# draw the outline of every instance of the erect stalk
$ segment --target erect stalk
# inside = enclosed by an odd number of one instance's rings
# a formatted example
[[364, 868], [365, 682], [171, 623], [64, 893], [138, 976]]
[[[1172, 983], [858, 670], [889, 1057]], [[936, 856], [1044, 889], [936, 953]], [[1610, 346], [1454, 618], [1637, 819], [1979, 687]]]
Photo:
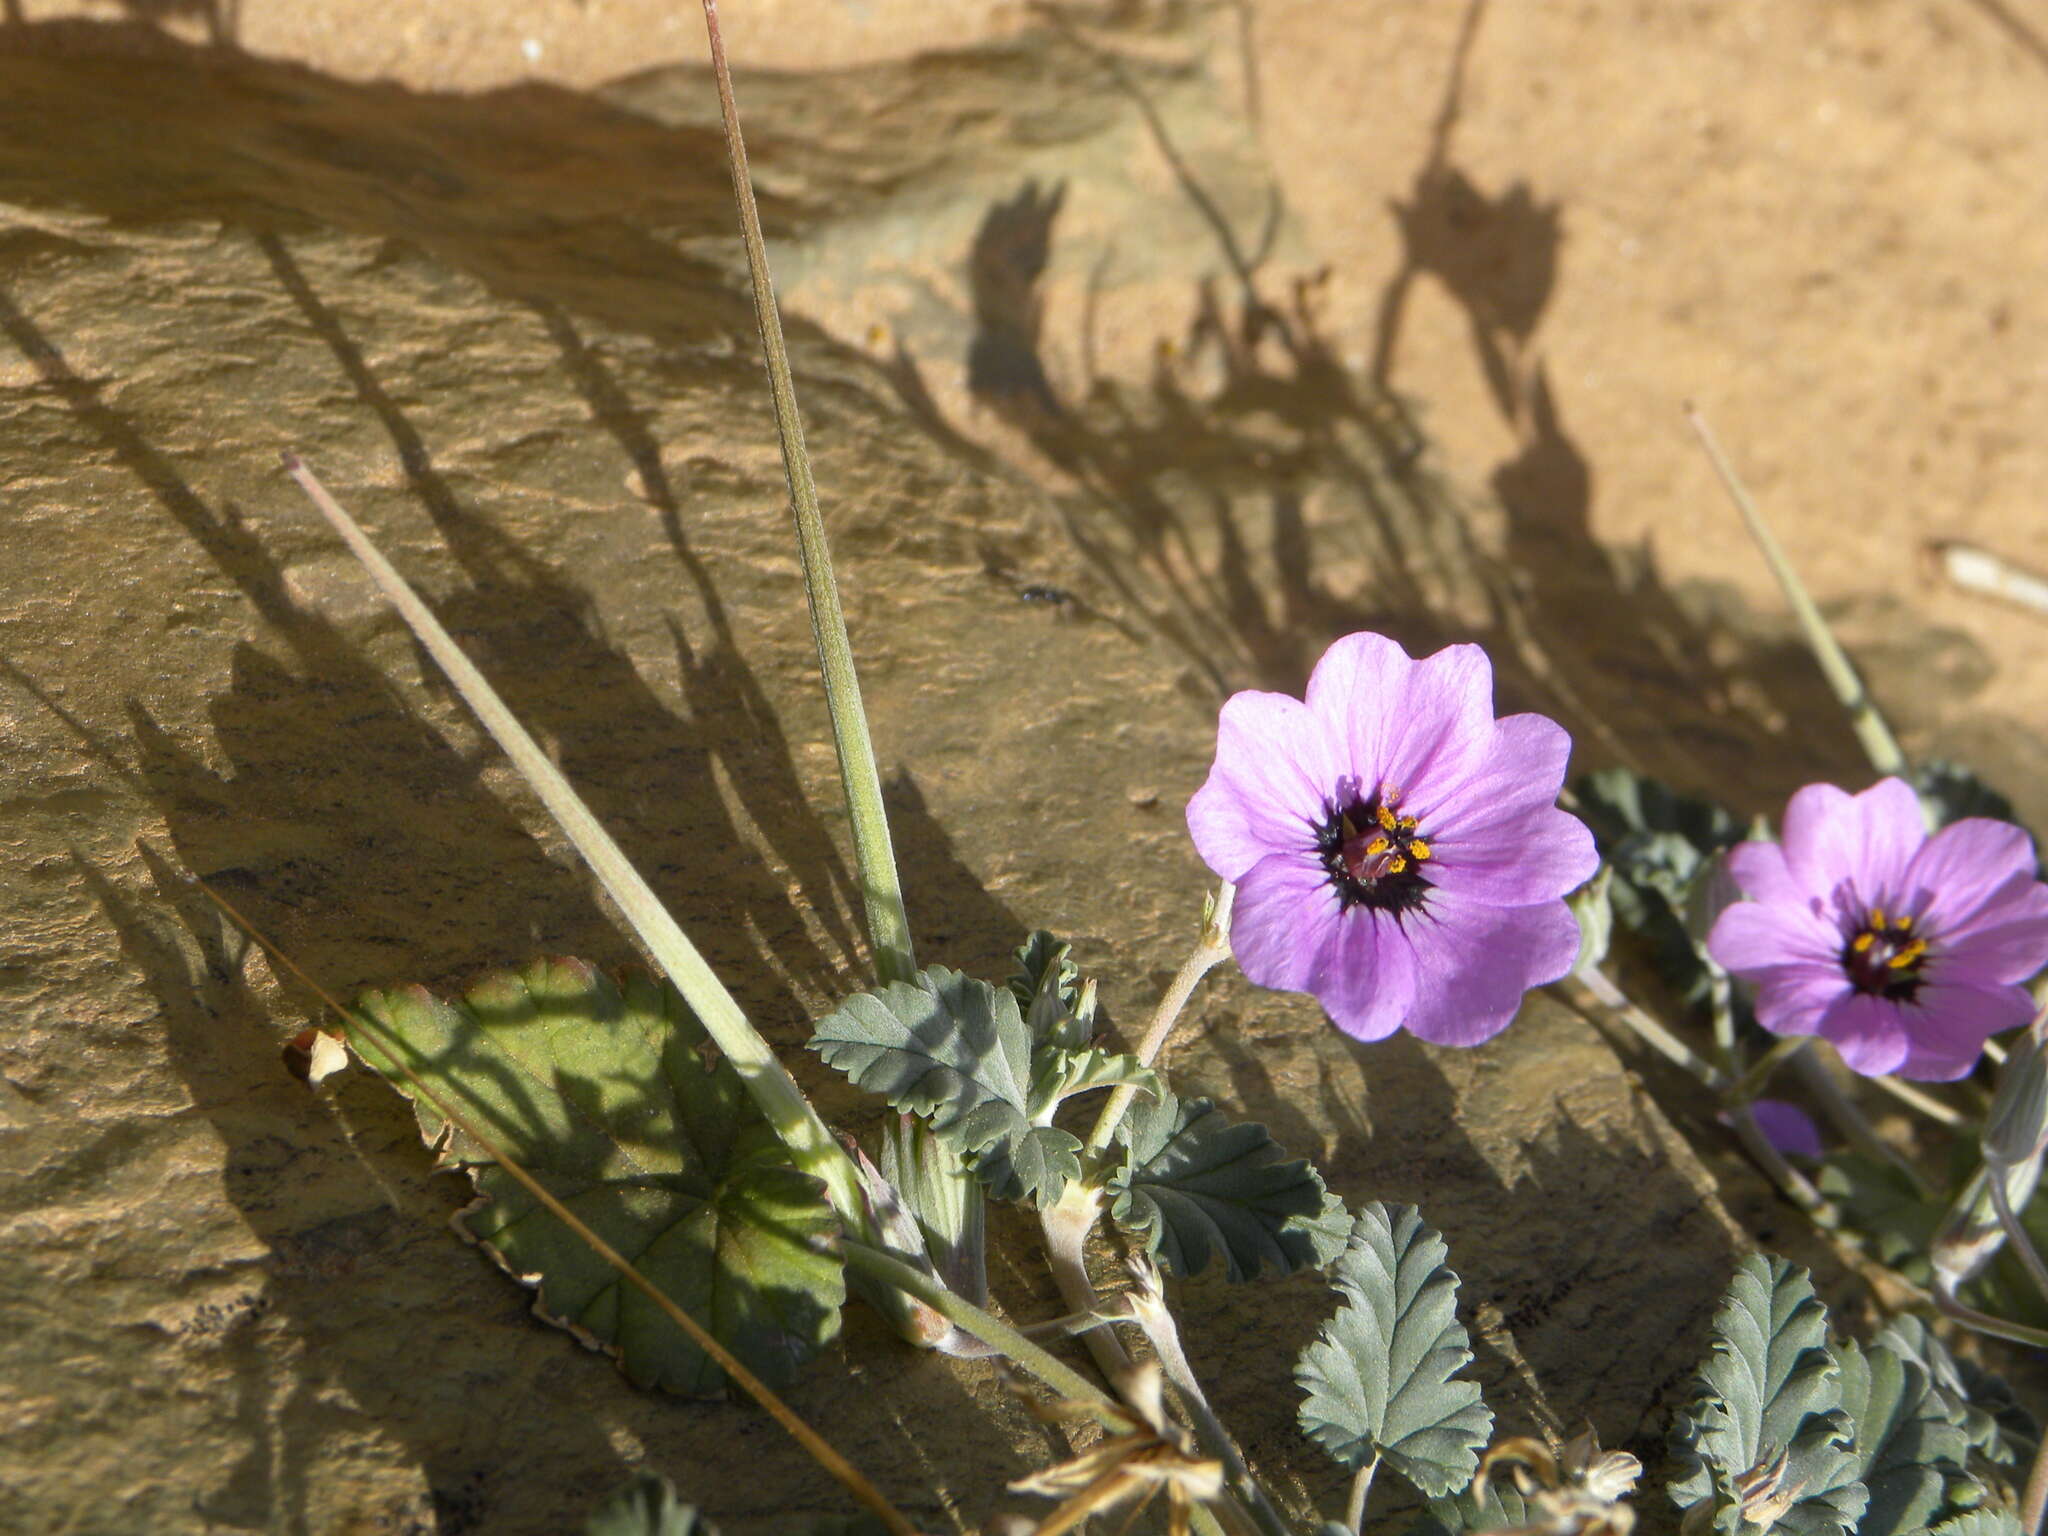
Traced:
[[814, 634], [821, 667], [843, 788], [847, 797], [858, 872], [878, 978], [882, 982], [913, 981], [917, 970], [876, 764], [806, 447], [718, 18], [716, 0], [702, 0], [732, 176]]
[[[1193, 991], [1206, 974], [1230, 954], [1229, 935], [1235, 887], [1226, 881], [1211, 900], [1197, 944], [1172, 978], [1135, 1053], [1140, 1064], [1150, 1068], [1156, 1061]], [[1086, 1149], [1089, 1154], [1099, 1153], [1108, 1145], [1139, 1089], [1126, 1083], [1113, 1090], [1087, 1140]]]
[[795, 1166], [823, 1181], [834, 1206], [852, 1231], [868, 1233], [869, 1218], [856, 1167], [738, 1004], [583, 800], [411, 587], [294, 453], [285, 453], [284, 466], [350, 548], [564, 831], [733, 1067], [757, 1106], [788, 1148]]
[[1249, 1516], [1264, 1536], [1291, 1536], [1290, 1528], [1251, 1469], [1241, 1449], [1207, 1399], [1182, 1346], [1177, 1323], [1161, 1292], [1157, 1267], [1143, 1261], [1132, 1266], [1137, 1282], [1125, 1298], [1133, 1319], [1151, 1344], [1160, 1369], [1180, 1396], [1202, 1447], [1222, 1463], [1231, 1487], [1245, 1503]]
[[1905, 756], [1889, 726], [1869, 696], [1857, 672], [1700, 412], [1688, 403], [1685, 414], [1749, 532], [1789, 602], [1811, 651], [1845, 712], [1869, 761], [1880, 774], [1905, 777], [1909, 771]]
[[1358, 1536], [1362, 1529], [1364, 1513], [1371, 1486], [1380, 1462], [1379, 1454], [1375, 1451], [1355, 1472], [1348, 1494], [1345, 1524], [1354, 1536]]
[[1115, 1433], [1130, 1428], [1130, 1416], [1087, 1380], [1013, 1327], [970, 1303], [932, 1277], [882, 1249], [850, 1239], [842, 1239], [841, 1248], [848, 1266], [921, 1302], [1037, 1378], [1061, 1396], [1086, 1408], [1099, 1422]]
[[740, 1387], [785, 1428], [821, 1466], [897, 1536], [916, 1536], [916, 1528], [845, 1458], [710, 1333], [573, 1212], [447, 1098], [428, 1085], [405, 1058], [401, 1041], [369, 1014], [347, 1009], [253, 926], [234, 906], [203, 880], [197, 883], [272, 959], [292, 972], [340, 1016], [378, 1034], [388, 1056], [413, 1088], [441, 1116], [468, 1136], [478, 1148], [612, 1269], [674, 1323]]

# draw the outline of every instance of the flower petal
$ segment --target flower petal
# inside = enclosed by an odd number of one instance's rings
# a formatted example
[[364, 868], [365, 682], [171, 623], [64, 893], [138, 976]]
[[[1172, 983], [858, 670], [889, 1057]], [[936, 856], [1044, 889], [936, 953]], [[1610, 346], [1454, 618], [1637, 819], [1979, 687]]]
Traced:
[[1287, 991], [1310, 991], [1325, 954], [1335, 946], [1341, 914], [1339, 899], [1326, 874], [1312, 859], [1282, 852], [1262, 859], [1238, 878], [1231, 928], [1231, 947], [1246, 977], [1257, 985]]
[[1577, 818], [1555, 808], [1541, 807], [1519, 818], [1470, 832], [1462, 829], [1449, 836], [1440, 834], [1429, 841], [1432, 858], [1421, 869], [1431, 884], [1499, 906], [1524, 906], [1561, 898], [1598, 871], [1599, 857], [1590, 831]]
[[1512, 1020], [1526, 990], [1564, 977], [1577, 957], [1580, 932], [1568, 906], [1560, 900], [1513, 908], [1489, 905], [1450, 891], [1433, 892], [1423, 907], [1404, 915], [1402, 926], [1415, 951], [1417, 966], [1416, 995], [1406, 1022], [1411, 1033], [1437, 1044], [1474, 1045], [1500, 1032]]
[[2018, 987], [1988, 988], [1932, 984], [1922, 987], [1912, 1004], [1900, 1010], [1909, 1039], [1908, 1056], [1895, 1070], [1899, 1075], [1920, 1080], [1951, 1081], [1966, 1075], [1978, 1061], [1985, 1040], [1998, 1033], [2027, 1024], [2034, 1012], [2031, 997]]
[[1724, 909], [1707, 935], [1706, 946], [1709, 956], [1724, 969], [1748, 980], [1787, 965], [1825, 965], [1840, 975], [1839, 952], [1842, 941], [1833, 929], [1804, 909], [1757, 901], [1744, 901]]
[[1927, 837], [1918, 795], [1904, 781], [1889, 777], [1854, 797], [1830, 784], [1809, 785], [1797, 792], [1788, 804], [1783, 825], [1783, 843], [1788, 869], [1793, 880], [1839, 915], [1881, 904], [1902, 892], [1906, 868]]
[[1935, 951], [1930, 958], [1929, 975], [1942, 981], [1970, 985], [2010, 984], [2028, 980], [2048, 963], [2048, 886], [2021, 875], [1984, 905], [1970, 921], [1950, 929], [1929, 923]]
[[1838, 963], [1796, 964], [1781, 965], [1750, 976], [1754, 988], [1753, 1009], [1760, 1024], [1773, 1033], [1781, 1035], [1808, 1035], [1817, 1033], [1827, 1012], [1854, 988]]
[[[1831, 1007], [1820, 1021], [1819, 1033], [1835, 1045], [1847, 1066], [1868, 1077], [1897, 1072], [1910, 1054], [1911, 1045], [1900, 1004], [1868, 994], [1854, 991]], [[1780, 1033], [1801, 1033], [1789, 1029]]]
[[1522, 817], [1532, 810], [1554, 806], [1565, 775], [1571, 744], [1568, 732], [1541, 714], [1518, 714], [1493, 723], [1483, 751], [1459, 776], [1435, 775], [1412, 786], [1404, 808], [1422, 820], [1425, 835], [1437, 837], [1475, 831]]
[[2038, 866], [2031, 837], [2017, 825], [1986, 818], [1967, 818], [1943, 828], [1925, 843], [1907, 866], [1899, 894], [1906, 898], [1911, 911], [1924, 914], [1930, 928], [1943, 933], [1972, 919], [2018, 876], [2033, 882]]
[[1788, 1101], [1775, 1099], [1756, 1099], [1749, 1107], [1757, 1126], [1771, 1146], [1782, 1153], [1816, 1161], [1823, 1157], [1825, 1148], [1818, 1126], [1803, 1108]]
[[1307, 687], [1307, 707], [1326, 723], [1346, 760], [1368, 794], [1383, 784], [1406, 792], [1460, 773], [1488, 747], [1492, 724], [1492, 671], [1484, 651], [1474, 645], [1454, 645], [1415, 661], [1394, 641], [1378, 634], [1358, 633], [1337, 640], [1318, 663]]
[[1727, 872], [1746, 897], [1756, 901], [1797, 908], [1813, 908], [1816, 902], [1815, 895], [1793, 879], [1788, 867], [1784, 849], [1780, 844], [1764, 841], [1748, 841], [1730, 850], [1725, 858]]
[[1399, 1029], [1408, 1016], [1415, 995], [1417, 966], [1413, 946], [1399, 923], [1388, 914], [1357, 906], [1340, 915], [1336, 942], [1327, 946], [1310, 986], [1340, 1031], [1364, 1041], [1383, 1039]]
[[1206, 782], [1190, 801], [1187, 814], [1191, 835], [1204, 862], [1222, 878], [1236, 881], [1268, 854], [1313, 849], [1315, 832], [1324, 815], [1326, 801], [1341, 774], [1327, 730], [1302, 702], [1284, 694], [1249, 691], [1236, 694], [1224, 704], [1219, 720], [1217, 757]]

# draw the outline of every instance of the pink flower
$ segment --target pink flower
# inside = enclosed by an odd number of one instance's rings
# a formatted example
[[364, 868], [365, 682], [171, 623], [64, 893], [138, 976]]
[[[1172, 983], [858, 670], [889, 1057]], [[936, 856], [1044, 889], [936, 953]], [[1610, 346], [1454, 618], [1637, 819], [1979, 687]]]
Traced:
[[1754, 988], [1757, 1020], [1774, 1034], [1823, 1036], [1859, 1073], [1936, 1080], [1958, 1079], [1974, 1066], [1986, 1038], [2029, 1021], [2034, 1003], [2020, 984], [2048, 962], [2048, 887], [2037, 880], [2033, 843], [2022, 829], [2001, 821], [1970, 817], [1928, 836], [1917, 796], [1904, 781], [1890, 777], [1855, 797], [1831, 785], [1809, 785], [1793, 796], [1784, 816], [1782, 843], [1748, 842], [1729, 852], [1727, 868], [1748, 899], [1724, 910], [1707, 937], [1708, 954]]
[[1385, 636], [1361, 632], [1336, 641], [1315, 667], [1304, 701], [1278, 693], [1239, 692], [1222, 709], [1215, 766], [1187, 809], [1193, 841], [1208, 867], [1238, 887], [1231, 941], [1242, 970], [1257, 985], [1314, 993], [1342, 1031], [1361, 1039], [1381, 1039], [1401, 1028], [1440, 1044], [1476, 1045], [1507, 1026], [1527, 989], [1562, 977], [1575, 961], [1579, 930], [1562, 897], [1593, 874], [1599, 863], [1587, 828], [1555, 807], [1571, 743], [1562, 728], [1538, 714], [1493, 718], [1491, 665], [1478, 646], [1455, 645], [1417, 662]]

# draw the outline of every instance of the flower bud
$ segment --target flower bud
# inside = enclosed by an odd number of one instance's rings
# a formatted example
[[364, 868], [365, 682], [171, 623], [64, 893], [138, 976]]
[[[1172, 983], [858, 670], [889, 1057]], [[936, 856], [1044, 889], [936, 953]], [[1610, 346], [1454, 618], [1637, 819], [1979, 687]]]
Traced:
[[1599, 966], [1605, 959], [1610, 945], [1614, 922], [1610, 890], [1613, 874], [1611, 865], [1603, 865], [1593, 879], [1566, 899], [1579, 928], [1580, 942], [1577, 959], [1573, 968], [1574, 975]]
[[2033, 1158], [2048, 1135], [2048, 1047], [2031, 1035], [2012, 1050], [2002, 1071], [1981, 1141], [1986, 1161], [2005, 1168]]

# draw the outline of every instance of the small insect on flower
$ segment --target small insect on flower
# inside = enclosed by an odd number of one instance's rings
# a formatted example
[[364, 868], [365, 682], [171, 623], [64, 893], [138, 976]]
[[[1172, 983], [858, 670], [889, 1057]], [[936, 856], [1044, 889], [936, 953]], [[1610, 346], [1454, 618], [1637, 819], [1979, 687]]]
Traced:
[[1707, 937], [1709, 956], [1754, 988], [1757, 1020], [1774, 1034], [1822, 1036], [1860, 1073], [1948, 1081], [1967, 1074], [1990, 1036], [2029, 1021], [2033, 1000], [2019, 984], [2048, 964], [2048, 886], [2039, 882], [2033, 842], [2019, 826], [1969, 817], [1928, 836], [1917, 795], [1905, 781], [1890, 777], [1858, 795], [1821, 783], [1799, 790], [1787, 805], [1781, 843], [1748, 842], [1729, 852], [1727, 868], [1748, 899], [1724, 910]]
[[1187, 809], [1193, 841], [1209, 868], [1238, 886], [1231, 944], [1245, 975], [1259, 985], [1315, 994], [1339, 1028], [1359, 1039], [1381, 1039], [1401, 1028], [1440, 1044], [1475, 1045], [1504, 1029], [1528, 989], [1566, 975], [1577, 956], [1579, 929], [1562, 897], [1594, 874], [1598, 861], [1589, 831], [1555, 805], [1571, 744], [1563, 728], [1535, 713], [1493, 718], [1491, 663], [1477, 645], [1454, 645], [1417, 661], [1387, 636], [1361, 632], [1336, 641], [1315, 667], [1304, 701], [1273, 692], [1239, 692], [1222, 709], [1215, 766]]

